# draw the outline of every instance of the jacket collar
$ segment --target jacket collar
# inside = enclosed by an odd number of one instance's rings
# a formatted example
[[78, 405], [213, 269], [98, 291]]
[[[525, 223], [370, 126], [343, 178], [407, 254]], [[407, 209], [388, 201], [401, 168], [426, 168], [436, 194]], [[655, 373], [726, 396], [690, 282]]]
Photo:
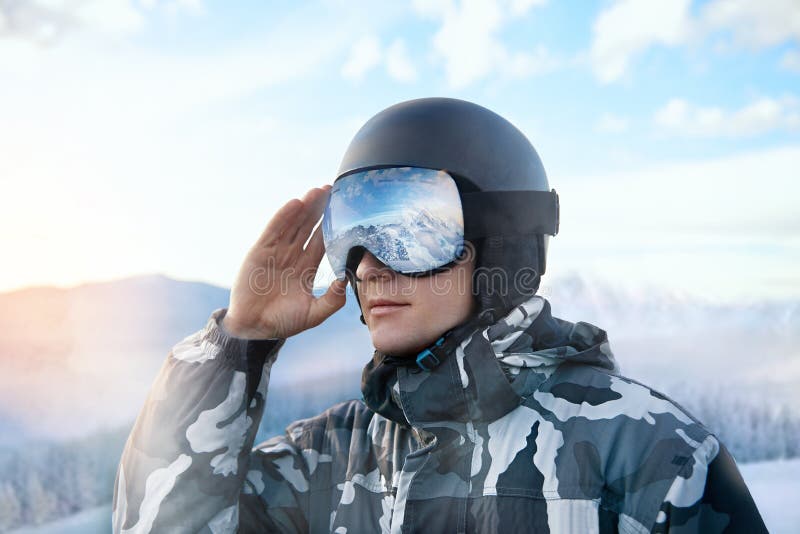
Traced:
[[514, 409], [542, 383], [559, 365], [569, 362], [576, 364], [598, 366], [615, 371], [619, 371], [604, 330], [585, 322], [572, 323], [552, 316], [549, 301], [540, 295], [535, 295], [492, 324], [474, 327], [474, 322], [465, 323], [451, 332], [457, 343], [448, 343], [449, 350], [440, 354], [439, 364], [426, 372], [415, 365], [398, 365], [398, 361], [377, 351], [362, 373], [362, 391], [365, 403], [374, 411], [401, 424], [428, 429], [452, 427], [452, 423], [483, 422], [494, 421]]

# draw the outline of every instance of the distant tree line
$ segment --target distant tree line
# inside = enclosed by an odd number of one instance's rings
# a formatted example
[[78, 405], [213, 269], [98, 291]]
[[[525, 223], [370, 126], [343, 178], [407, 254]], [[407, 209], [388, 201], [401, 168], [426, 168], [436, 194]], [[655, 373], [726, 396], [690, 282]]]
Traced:
[[721, 440], [733, 455], [737, 462], [743, 463], [800, 457], [800, 410], [788, 402], [772, 396], [769, 391], [753, 392], [737, 387], [725, 388], [708, 384], [701, 386], [683, 385], [674, 387], [674, 399], [680, 399], [681, 404]]
[[130, 428], [126, 427], [110, 431], [99, 432], [76, 441], [57, 443], [38, 443], [8, 450], [0, 450], [0, 532], [24, 525], [37, 525], [107, 503], [111, 500], [116, 470], [124, 443]]
[[[37, 443], [11, 449], [0, 449], [0, 533], [22, 526], [42, 524], [111, 502], [118, 463], [133, 423], [129, 425], [110, 431], [96, 433], [78, 440], [67, 442]], [[259, 428], [256, 443], [282, 432], [290, 422], [317, 414], [336, 402], [353, 397], [354, 390], [360, 396], [357, 380], [350, 376], [298, 386], [275, 387], [268, 395], [267, 410]]]

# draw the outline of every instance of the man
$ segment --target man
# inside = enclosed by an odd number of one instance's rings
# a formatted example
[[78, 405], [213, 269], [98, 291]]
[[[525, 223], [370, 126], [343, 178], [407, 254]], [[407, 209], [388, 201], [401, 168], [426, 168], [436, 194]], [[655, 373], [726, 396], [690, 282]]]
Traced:
[[[494, 112], [461, 100], [434, 98], [399, 103], [366, 122], [350, 144], [333, 186], [316, 188], [280, 208], [245, 259], [233, 287], [229, 307], [214, 311], [205, 328], [174, 346], [128, 439], [117, 476], [113, 515], [115, 532], [502, 532], [760, 532], [766, 529], [731, 456], [710, 431], [669, 398], [619, 374], [605, 331], [591, 324], [553, 318], [548, 300], [536, 294], [545, 265], [547, 242], [558, 231], [559, 205], [536, 152], [522, 133]], [[343, 305], [345, 284], [352, 284], [376, 350], [362, 377], [363, 399], [339, 403], [318, 416], [290, 424], [285, 434], [251, 448], [263, 411], [271, 366], [286, 338], [318, 325]], [[325, 252], [337, 277], [323, 297], [313, 298], [310, 285]]]

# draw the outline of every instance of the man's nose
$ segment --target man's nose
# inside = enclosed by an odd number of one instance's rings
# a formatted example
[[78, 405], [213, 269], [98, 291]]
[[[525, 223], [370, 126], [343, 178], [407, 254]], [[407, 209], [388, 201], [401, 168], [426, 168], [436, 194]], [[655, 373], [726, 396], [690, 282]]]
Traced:
[[367, 250], [366, 249], [356, 269], [356, 275], [358, 279], [365, 280], [369, 278], [378, 276], [387, 277], [391, 276], [392, 272], [388, 267]]

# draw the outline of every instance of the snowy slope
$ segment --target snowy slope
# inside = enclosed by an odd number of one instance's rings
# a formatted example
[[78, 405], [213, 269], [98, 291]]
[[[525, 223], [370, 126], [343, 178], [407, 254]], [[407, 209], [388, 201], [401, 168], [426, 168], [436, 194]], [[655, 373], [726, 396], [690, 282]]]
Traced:
[[765, 523], [771, 533], [796, 533], [800, 524], [800, 464], [800, 457], [791, 460], [760, 462], [740, 465], [740, 470], [762, 515]]

